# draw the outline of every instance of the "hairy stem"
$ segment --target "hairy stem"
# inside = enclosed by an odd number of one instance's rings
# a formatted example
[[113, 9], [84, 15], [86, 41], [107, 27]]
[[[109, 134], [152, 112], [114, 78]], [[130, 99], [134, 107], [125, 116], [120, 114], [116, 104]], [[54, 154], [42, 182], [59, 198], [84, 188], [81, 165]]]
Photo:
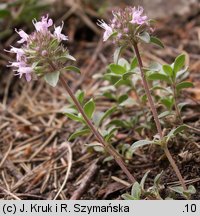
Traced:
[[110, 146], [105, 142], [103, 137], [102, 136], [91, 121], [87, 116], [84, 111], [81, 105], [71, 90], [69, 86], [62, 75], [60, 75], [60, 80], [63, 86], [66, 90], [72, 99], [78, 110], [82, 115], [85, 121], [98, 141], [98, 142], [102, 144], [109, 154], [112, 155], [115, 160], [122, 170], [127, 176], [129, 180], [133, 183], [136, 181], [132, 174], [130, 173], [121, 157], [115, 150], [115, 149]]
[[158, 132], [159, 135], [162, 140], [163, 136], [160, 122], [158, 116], [157, 111], [152, 98], [149, 88], [148, 83], [146, 79], [144, 71], [143, 66], [142, 60], [138, 49], [137, 43], [134, 43], [133, 45], [134, 49], [138, 62], [141, 73], [142, 80], [145, 91], [146, 94], [148, 99], [153, 116], [155, 121]]
[[186, 189], [187, 191], [187, 188], [185, 184], [185, 182], [181, 174], [179, 169], [176, 164], [173, 158], [172, 157], [171, 153], [170, 153], [168, 148], [167, 145], [164, 147], [164, 150], [165, 154], [174, 170], [181, 184], [185, 191]]
[[176, 117], [178, 121], [179, 120], [182, 124], [183, 122], [181, 116], [180, 110], [177, 104], [177, 98], [176, 87], [174, 83], [173, 88], [173, 92], [174, 100], [174, 104], [176, 113]]
[[[133, 46], [138, 62], [141, 74], [143, 84], [145, 91], [146, 94], [149, 102], [152, 113], [156, 124], [157, 130], [161, 140], [163, 139], [163, 135], [160, 122], [159, 120], [157, 111], [152, 98], [149, 88], [148, 83], [145, 76], [145, 72], [144, 72], [142, 60], [140, 55], [137, 43], [134, 43]], [[181, 184], [185, 191], [187, 189], [183, 178], [174, 160], [171, 155], [171, 154], [168, 149], [167, 144], [165, 144], [164, 147], [164, 151], [169, 161]]]

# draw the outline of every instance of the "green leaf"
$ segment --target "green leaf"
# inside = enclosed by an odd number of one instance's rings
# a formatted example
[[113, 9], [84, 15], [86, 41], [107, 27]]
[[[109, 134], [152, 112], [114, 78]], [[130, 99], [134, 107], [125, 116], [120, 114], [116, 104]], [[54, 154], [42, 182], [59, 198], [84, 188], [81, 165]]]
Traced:
[[104, 133], [106, 134], [103, 134], [104, 138], [106, 142], [109, 142], [112, 137], [114, 136], [114, 132], [118, 130], [118, 128], [116, 127], [110, 127], [112, 128], [108, 128], [110, 129]]
[[117, 64], [118, 64], [118, 61], [121, 53], [124, 47], [122, 46], [120, 47], [119, 47], [115, 50], [114, 55], [114, 63]]
[[67, 70], [72, 71], [80, 74], [81, 73], [79, 68], [78, 68], [74, 66], [68, 66], [63, 69]]
[[136, 72], [128, 71], [130, 72], [127, 72], [122, 75], [122, 79], [124, 80], [128, 79], [131, 75], [136, 74]]
[[93, 99], [89, 100], [84, 106], [84, 111], [86, 115], [90, 118], [92, 118], [93, 114], [95, 110], [95, 104]]
[[186, 129], [188, 127], [186, 125], [182, 125], [178, 127], [174, 130], [173, 134], [176, 135], [179, 133], [180, 133]]
[[163, 171], [157, 175], [154, 180], [154, 184], [157, 188], [160, 183], [161, 177], [163, 173]]
[[124, 128], [128, 128], [131, 126], [124, 120], [115, 119], [113, 120], [108, 124], [110, 125], [114, 125], [118, 127]]
[[84, 130], [79, 130], [75, 132], [69, 137], [69, 141], [73, 140], [78, 137], [81, 136], [88, 135], [90, 133], [90, 129], [82, 129]]
[[152, 43], [162, 48], [164, 48], [164, 46], [161, 40], [156, 37], [151, 36], [150, 39], [150, 43]]
[[120, 79], [113, 85], [116, 87], [118, 87], [122, 85], [129, 86], [131, 86], [131, 81], [129, 79], [123, 80], [124, 79]]
[[131, 70], [136, 68], [138, 64], [138, 62], [137, 57], [134, 57], [131, 63]]
[[167, 142], [172, 136], [175, 136], [185, 130], [187, 127], [186, 125], [182, 125], [176, 128], [171, 130], [167, 136], [168, 140], [167, 138]]
[[121, 57], [118, 61], [118, 65], [119, 65], [126, 69], [126, 71], [130, 69], [130, 65], [128, 61], [126, 59], [122, 58]]
[[82, 104], [84, 100], [84, 91], [80, 90], [78, 90], [75, 95], [80, 104]]
[[194, 186], [193, 185], [189, 185], [187, 192], [191, 194], [195, 194], [197, 192]]
[[115, 106], [113, 107], [112, 107], [106, 111], [102, 117], [101, 118], [98, 125], [101, 125], [104, 120], [105, 119], [110, 116], [110, 115], [116, 111], [117, 107]]
[[136, 149], [143, 146], [151, 144], [155, 144], [154, 141], [146, 140], [140, 140], [132, 144], [131, 149], [132, 150], [134, 151]]
[[178, 107], [180, 111], [184, 108], [183, 107], [189, 104], [188, 102], [181, 102], [183, 103], [179, 103], [178, 106]]
[[126, 194], [122, 194], [122, 196], [121, 197], [125, 200], [135, 200], [135, 198], [129, 194], [127, 192]]
[[44, 79], [45, 77], [45, 81], [53, 87], [55, 87], [57, 85], [59, 78], [60, 73], [58, 70], [57, 72], [53, 72], [45, 74]]
[[114, 159], [113, 156], [109, 156], [107, 157], [103, 160], [103, 164], [107, 162], [109, 162], [113, 160]]
[[127, 100], [128, 99], [128, 95], [126, 94], [122, 95], [121, 95], [118, 100], [119, 105], [120, 104]]
[[121, 75], [125, 73], [126, 72], [126, 68], [123, 67], [119, 65], [115, 64], [111, 64], [109, 67], [112, 72], [116, 74]]
[[64, 114], [68, 113], [73, 114], [77, 114], [77, 110], [73, 108], [72, 108], [65, 107], [61, 109], [61, 112]]
[[135, 200], [140, 200], [141, 194], [142, 194], [141, 185], [137, 182], [135, 182], [132, 187], [131, 192], [131, 196], [133, 196]]
[[172, 114], [170, 111], [164, 111], [166, 112], [162, 112], [158, 117], [160, 119]]
[[69, 117], [71, 119], [78, 122], [84, 123], [84, 120], [80, 117], [72, 113], [68, 112], [68, 114], [66, 111], [65, 115]]
[[171, 110], [174, 103], [174, 98], [172, 97], [166, 97], [168, 98], [163, 98], [161, 99], [161, 103], [166, 106], [168, 110]]
[[190, 196], [191, 194], [195, 194], [196, 192], [196, 190], [194, 186], [192, 185], [190, 185], [187, 190], [184, 190], [184, 188], [180, 186], [174, 187], [170, 187], [171, 190], [182, 195], [187, 199], [188, 199], [192, 198]]
[[169, 83], [170, 83], [170, 81], [169, 77], [163, 74], [157, 73], [153, 73], [149, 75], [148, 74], [148, 79], [151, 80], [158, 80], [165, 81]]
[[97, 152], [105, 153], [105, 149], [104, 149], [103, 145], [97, 142], [92, 142], [94, 143], [86, 144], [87, 148], [91, 149], [89, 148], [91, 148], [95, 150]]
[[73, 61], [77, 61], [76, 60], [72, 55], [68, 54], [67, 53], [66, 58]]
[[182, 194], [183, 194], [184, 191], [183, 187], [179, 186], [175, 187], [170, 187], [171, 190], [177, 193]]
[[175, 75], [179, 70], [182, 70], [180, 69], [184, 66], [185, 62], [185, 54], [183, 54], [179, 55], [175, 60], [174, 65], [174, 71]]
[[164, 72], [171, 77], [172, 77], [173, 73], [173, 70], [171, 66], [169, 65], [163, 65], [163, 67], [162, 67]]
[[191, 82], [183, 81], [185, 82], [182, 82], [176, 85], [176, 90], [179, 91], [185, 88], [190, 88], [194, 87], [193, 83]]
[[145, 182], [147, 177], [150, 172], [150, 170], [148, 170], [143, 177], [140, 183], [141, 189], [144, 190], [144, 188]]
[[149, 43], [151, 39], [149, 34], [146, 32], [144, 32], [138, 36], [139, 39], [146, 43]]

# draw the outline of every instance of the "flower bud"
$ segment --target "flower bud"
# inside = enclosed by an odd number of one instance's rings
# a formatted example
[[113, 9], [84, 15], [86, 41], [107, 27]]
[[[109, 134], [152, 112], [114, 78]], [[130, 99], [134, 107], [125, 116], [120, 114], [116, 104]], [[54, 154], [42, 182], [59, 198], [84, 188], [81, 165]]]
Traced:
[[43, 50], [41, 54], [43, 55], [41, 56], [45, 56], [44, 57], [48, 55], [46, 54], [48, 54], [46, 50]]

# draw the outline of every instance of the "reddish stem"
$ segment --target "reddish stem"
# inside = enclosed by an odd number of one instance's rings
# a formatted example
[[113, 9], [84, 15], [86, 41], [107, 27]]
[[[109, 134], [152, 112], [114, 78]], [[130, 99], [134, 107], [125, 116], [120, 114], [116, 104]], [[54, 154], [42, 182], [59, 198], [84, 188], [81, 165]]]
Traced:
[[[160, 122], [159, 120], [157, 111], [152, 98], [149, 88], [148, 83], [146, 79], [142, 61], [139, 51], [137, 43], [134, 43], [133, 46], [138, 62], [141, 74], [143, 84], [150, 106], [155, 122], [160, 139], [161, 140], [163, 139], [163, 135]], [[163, 147], [165, 154], [168, 159], [178, 178], [184, 190], [187, 190], [184, 180], [181, 174], [179, 169], [176, 164], [171, 154], [168, 149], [167, 144], [164, 144]]]
[[66, 90], [72, 99], [78, 110], [82, 115], [85, 121], [90, 129], [97, 139], [99, 143], [101, 143], [110, 155], [112, 155], [115, 160], [122, 170], [127, 176], [131, 183], [134, 183], [136, 180], [127, 168], [124, 162], [121, 157], [115, 150], [115, 149], [110, 146], [105, 142], [103, 137], [102, 136], [91, 121], [87, 116], [84, 111], [81, 105], [71, 90], [69, 86], [62, 75], [60, 75], [60, 80], [63, 86]]

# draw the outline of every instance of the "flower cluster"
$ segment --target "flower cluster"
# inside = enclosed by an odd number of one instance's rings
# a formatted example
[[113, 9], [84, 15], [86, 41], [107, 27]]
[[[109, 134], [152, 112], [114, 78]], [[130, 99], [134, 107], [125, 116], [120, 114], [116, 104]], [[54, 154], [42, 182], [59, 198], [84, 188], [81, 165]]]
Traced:
[[107, 41], [110, 37], [114, 38], [113, 42], [122, 43], [125, 41], [133, 42], [138, 40], [137, 36], [146, 31], [148, 32], [151, 31], [151, 23], [147, 16], [143, 14], [143, 8], [141, 7], [135, 8], [137, 7], [126, 7], [124, 10], [120, 9], [113, 11], [113, 18], [110, 23], [110, 24], [105, 23], [103, 20], [99, 20], [99, 23], [96, 23], [105, 30], [103, 37], [103, 41]]
[[68, 37], [61, 33], [63, 28], [63, 24], [57, 27], [54, 26], [54, 30], [53, 34], [48, 28], [54, 25], [52, 19], [48, 19], [48, 15], [42, 17], [40, 21], [38, 21], [35, 19], [33, 20], [33, 24], [35, 27], [36, 31], [29, 35], [22, 30], [16, 31], [21, 38], [18, 42], [21, 46], [21, 48], [11, 47], [10, 52], [16, 54], [16, 62], [9, 62], [12, 63], [8, 66], [14, 67], [17, 75], [21, 78], [24, 75], [27, 81], [29, 81], [33, 78], [37, 78], [39, 76], [43, 76], [48, 73], [53, 72], [56, 70], [61, 70], [65, 65], [67, 59], [75, 60], [69, 55], [68, 51], [59, 43], [63, 40], [64, 41], [68, 40]]

